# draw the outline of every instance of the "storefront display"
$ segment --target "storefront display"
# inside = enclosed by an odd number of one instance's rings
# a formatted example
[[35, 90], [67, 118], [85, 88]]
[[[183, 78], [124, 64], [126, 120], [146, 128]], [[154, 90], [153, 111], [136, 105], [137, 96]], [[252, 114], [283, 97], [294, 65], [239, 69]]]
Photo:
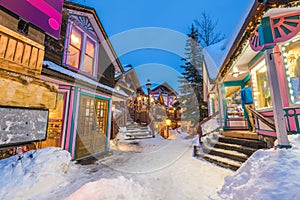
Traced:
[[300, 103], [300, 42], [300, 38], [298, 38], [282, 46], [283, 58], [284, 65], [286, 70], [286, 73], [288, 84], [290, 96], [290, 99], [292, 103]]
[[272, 106], [270, 89], [268, 81], [267, 70], [266, 64], [264, 59], [263, 61], [259, 62], [256, 66], [251, 69], [251, 73], [253, 85], [253, 91], [255, 108], [259, 109], [260, 108], [267, 108]]
[[227, 87], [226, 90], [226, 94], [227, 110], [228, 118], [234, 118], [243, 117], [244, 114], [241, 101], [240, 91], [241, 87], [239, 86], [233, 86], [231, 87]]
[[49, 109], [49, 118], [47, 134], [47, 140], [41, 143], [42, 147], [46, 147], [51, 146], [60, 147], [60, 140], [62, 131], [62, 127], [64, 104], [64, 94], [60, 93], [58, 93], [57, 98], [56, 108], [54, 109]]

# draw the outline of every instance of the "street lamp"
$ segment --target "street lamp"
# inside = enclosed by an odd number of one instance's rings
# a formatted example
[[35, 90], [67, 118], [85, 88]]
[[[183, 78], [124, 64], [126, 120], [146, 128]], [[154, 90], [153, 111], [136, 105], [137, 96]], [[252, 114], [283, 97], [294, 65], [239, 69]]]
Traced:
[[166, 119], [165, 124], [166, 122], [166, 127], [167, 131], [166, 129], [167, 133], [167, 139], [169, 136], [169, 127], [171, 126], [172, 122], [170, 119]]
[[151, 84], [150, 79], [148, 79], [146, 85], [148, 93], [148, 110], [150, 107], [150, 90]]

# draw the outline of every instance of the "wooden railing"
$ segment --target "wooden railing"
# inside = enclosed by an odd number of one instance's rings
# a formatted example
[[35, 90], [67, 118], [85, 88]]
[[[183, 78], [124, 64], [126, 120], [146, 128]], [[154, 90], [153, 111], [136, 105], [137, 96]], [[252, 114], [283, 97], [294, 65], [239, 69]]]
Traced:
[[38, 43], [24, 36], [5, 27], [0, 24], [0, 68], [26, 75], [35, 77], [39, 77], [41, 72], [43, 59], [44, 59], [44, 45]]
[[265, 124], [270, 128], [275, 131], [275, 125], [273, 121], [265, 117], [257, 111], [251, 108], [248, 108], [251, 113]]

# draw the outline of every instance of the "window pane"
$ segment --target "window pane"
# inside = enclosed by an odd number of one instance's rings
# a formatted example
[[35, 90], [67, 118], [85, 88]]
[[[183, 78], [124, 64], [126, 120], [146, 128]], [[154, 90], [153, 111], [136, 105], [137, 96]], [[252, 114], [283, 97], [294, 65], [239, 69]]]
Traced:
[[271, 98], [270, 89], [268, 81], [267, 72], [267, 68], [264, 62], [264, 61], [259, 64], [252, 70], [251, 71], [253, 83], [254, 101], [256, 109], [257, 108], [262, 108], [271, 107], [272, 105]]
[[94, 57], [94, 52], [95, 46], [93, 42], [91, 40], [87, 38], [86, 43], [86, 55], [87, 53], [90, 57]]
[[75, 29], [73, 27], [71, 35], [71, 42], [70, 42], [71, 44], [79, 49], [81, 48], [81, 33]]
[[67, 55], [68, 57], [67, 64], [76, 68], [79, 68], [79, 61], [80, 55], [80, 51], [74, 47], [70, 45], [69, 48], [68, 55]]
[[87, 55], [85, 55], [84, 60], [84, 71], [89, 73], [92, 74], [93, 74], [93, 60], [94, 62], [93, 58], [92, 58]]
[[287, 77], [288, 82], [289, 80], [289, 88], [290, 98], [293, 103], [300, 103], [300, 41], [297, 41], [283, 48], [284, 61]]

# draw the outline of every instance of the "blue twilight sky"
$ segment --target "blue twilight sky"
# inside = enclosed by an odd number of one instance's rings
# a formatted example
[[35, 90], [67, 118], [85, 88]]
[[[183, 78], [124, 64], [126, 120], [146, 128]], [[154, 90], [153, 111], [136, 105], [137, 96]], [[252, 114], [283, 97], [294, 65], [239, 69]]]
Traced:
[[139, 0], [76, 0], [74, 1], [95, 8], [100, 19], [123, 66], [130, 63], [135, 68], [141, 84], [142, 85], [146, 84], [148, 78], [154, 83], [159, 84], [165, 81], [169, 83], [175, 90], [178, 86], [177, 79], [181, 72], [180, 65], [183, 64], [180, 57], [184, 57], [184, 52], [186, 37], [186, 33], [189, 33], [189, 28], [195, 19], [200, 19], [200, 15], [202, 11], [207, 12], [214, 21], [218, 19], [218, 30], [228, 37], [238, 22], [240, 17], [249, 3], [254, 0], [214, 0], [210, 1], [198, 0], [153, 0], [149, 1]]

